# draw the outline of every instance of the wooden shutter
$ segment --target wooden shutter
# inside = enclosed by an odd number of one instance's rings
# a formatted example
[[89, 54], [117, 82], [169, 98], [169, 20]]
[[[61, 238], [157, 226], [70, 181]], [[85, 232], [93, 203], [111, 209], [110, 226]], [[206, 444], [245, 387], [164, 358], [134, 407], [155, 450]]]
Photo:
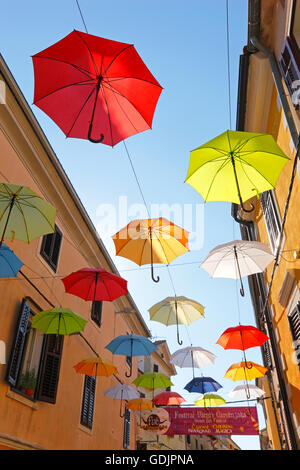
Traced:
[[94, 408], [95, 400], [96, 381], [96, 377], [91, 377], [86, 375], [85, 378], [83, 396], [82, 402], [81, 417], [81, 424], [91, 429], [93, 425]]
[[9, 383], [14, 387], [16, 384], [21, 363], [24, 348], [26, 333], [28, 326], [29, 317], [30, 313], [30, 308], [25, 298], [22, 303], [17, 329], [14, 342], [11, 353], [6, 377]]
[[56, 399], [59, 376], [60, 367], [64, 335], [50, 335], [46, 335], [46, 336], [42, 360], [42, 367], [41, 374], [39, 380], [39, 385], [38, 400], [47, 402], [51, 403], [55, 403]]
[[130, 422], [131, 414], [129, 409], [127, 408], [125, 408], [124, 422], [123, 441], [123, 445], [124, 449], [128, 449], [130, 446]]
[[101, 301], [93, 301], [92, 304], [91, 318], [100, 328], [101, 324], [102, 314], [102, 310], [103, 302]]
[[[300, 74], [299, 67], [300, 65], [298, 48], [293, 38], [291, 37], [287, 37], [279, 60], [279, 65], [290, 95], [293, 99], [293, 95], [297, 96], [298, 93], [294, 92], [299, 88], [299, 84], [295, 83], [298, 80], [300, 80]], [[296, 109], [298, 108], [298, 101], [293, 100], [293, 104]]]
[[298, 304], [288, 316], [289, 323], [291, 334], [293, 340], [293, 344], [296, 354], [297, 362], [300, 368], [300, 304], [298, 301]]

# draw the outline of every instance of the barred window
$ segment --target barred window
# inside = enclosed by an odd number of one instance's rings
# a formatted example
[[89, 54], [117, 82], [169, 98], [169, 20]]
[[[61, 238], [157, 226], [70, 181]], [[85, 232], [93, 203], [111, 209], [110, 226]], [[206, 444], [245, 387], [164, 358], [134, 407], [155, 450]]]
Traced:
[[272, 190], [261, 193], [260, 200], [265, 220], [266, 226], [271, 247], [274, 253], [278, 247], [280, 237], [281, 227], [282, 227], [280, 214], [279, 211], [274, 194]]

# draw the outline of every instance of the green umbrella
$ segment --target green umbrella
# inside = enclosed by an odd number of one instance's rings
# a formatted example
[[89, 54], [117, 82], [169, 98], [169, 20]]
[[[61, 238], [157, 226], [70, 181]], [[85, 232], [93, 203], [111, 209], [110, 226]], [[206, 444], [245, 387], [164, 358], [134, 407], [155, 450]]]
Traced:
[[272, 135], [228, 130], [191, 152], [188, 172], [185, 182], [195, 188], [202, 196], [205, 201], [227, 201], [241, 205], [246, 212], [251, 212], [253, 208], [249, 211], [242, 206], [244, 202], [261, 193], [274, 188], [280, 173], [289, 159], [279, 147]]
[[222, 405], [226, 403], [225, 399], [224, 399], [220, 396], [218, 394], [208, 393], [206, 394], [204, 394], [203, 397], [196, 400], [195, 403], [196, 406], [209, 407], [214, 407]]
[[133, 382], [137, 387], [141, 387], [153, 390], [153, 398], [154, 396], [154, 389], [159, 388], [167, 388], [173, 385], [173, 384], [168, 377], [164, 374], [156, 372], [149, 372], [139, 375]]
[[45, 310], [34, 316], [32, 322], [31, 327], [39, 330], [46, 334], [67, 335], [78, 332], [83, 330], [87, 321], [87, 320], [71, 310], [67, 308], [54, 308], [50, 310]]

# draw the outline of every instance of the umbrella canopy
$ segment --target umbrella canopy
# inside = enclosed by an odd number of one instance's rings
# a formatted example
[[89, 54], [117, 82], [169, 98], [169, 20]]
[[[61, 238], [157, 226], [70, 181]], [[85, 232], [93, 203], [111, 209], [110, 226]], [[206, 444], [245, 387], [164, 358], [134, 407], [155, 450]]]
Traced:
[[171, 406], [178, 405], [186, 401], [181, 395], [176, 392], [166, 391], [154, 396], [153, 402], [157, 405]]
[[10, 248], [3, 243], [0, 249], [0, 278], [3, 278], [16, 277], [20, 269], [23, 265], [23, 263], [14, 253]]
[[187, 298], [183, 296], [175, 297], [168, 297], [154, 305], [148, 310], [150, 315], [150, 320], [156, 321], [168, 325], [166, 326], [176, 324], [177, 328], [177, 339], [179, 344], [183, 344], [179, 339], [179, 334], [178, 325], [183, 324], [187, 325], [201, 318], [204, 318], [204, 307], [196, 301]]
[[209, 393], [205, 393], [204, 396], [196, 400], [195, 403], [196, 406], [207, 407], [213, 407], [222, 405], [226, 403], [225, 399], [224, 399], [220, 396], [217, 394]]
[[67, 137], [87, 139], [93, 142], [100, 142], [112, 146], [130, 136], [151, 128], [154, 113], [162, 88], [143, 62], [133, 45], [102, 38], [75, 30], [61, 40], [33, 56], [34, 75], [35, 79], [34, 104], [42, 110], [57, 124]]
[[220, 345], [225, 349], [232, 349], [245, 350], [254, 347], [259, 347], [263, 345], [265, 341], [269, 339], [264, 333], [255, 327], [251, 325], [237, 325], [239, 326], [229, 328], [224, 331], [216, 343]]
[[119, 276], [102, 269], [84, 268], [74, 272], [62, 279], [66, 292], [77, 296], [85, 300], [94, 301], [112, 301], [121, 296], [128, 294], [127, 285], [127, 281]]
[[55, 223], [56, 209], [51, 205], [26, 186], [8, 183], [0, 183], [0, 248], [5, 238], [9, 238], [24, 241], [29, 243], [34, 239], [43, 235], [55, 232]]
[[137, 387], [141, 387], [153, 390], [157, 388], [167, 388], [173, 385], [173, 384], [168, 377], [164, 374], [156, 372], [150, 372], [139, 375], [133, 382]]
[[[128, 334], [130, 335], [121, 335], [113, 339], [105, 348], [109, 350], [114, 354], [127, 356], [132, 358], [134, 356], [143, 356], [152, 354], [157, 348], [149, 339], [141, 335]], [[130, 377], [132, 373], [132, 360], [131, 362], [130, 373], [125, 372], [126, 377]]]
[[188, 367], [192, 367], [194, 372], [194, 367], [200, 368], [204, 366], [213, 364], [216, 358], [214, 354], [200, 347], [196, 347], [190, 346], [176, 351], [171, 355], [170, 360], [171, 363], [178, 366], [182, 368]]
[[71, 310], [67, 308], [54, 308], [50, 310], [46, 310], [42, 311], [33, 317], [31, 327], [39, 330], [46, 334], [67, 335], [78, 332], [83, 330], [87, 321], [87, 320]]
[[254, 385], [250, 384], [246, 385], [240, 385], [234, 388], [229, 394], [230, 397], [234, 399], [247, 399], [251, 398], [252, 399], [259, 398], [265, 394], [265, 391]]
[[203, 394], [216, 391], [222, 387], [219, 383], [212, 378], [210, 377], [195, 377], [183, 388], [187, 390], [191, 393], [198, 393]]
[[224, 377], [228, 378], [234, 381], [245, 380], [250, 381], [256, 378], [262, 377], [267, 373], [268, 369], [262, 366], [252, 362], [242, 362], [236, 363], [230, 366], [226, 373]]
[[228, 130], [191, 152], [189, 168], [185, 182], [195, 188], [202, 196], [205, 201], [227, 201], [240, 204], [245, 211], [249, 212], [242, 203], [261, 193], [274, 188], [282, 169], [289, 159], [277, 144], [272, 135]]
[[160, 277], [154, 278], [153, 270], [153, 263], [169, 264], [175, 258], [189, 251], [188, 244], [188, 240], [189, 232], [171, 222], [163, 217], [151, 219], [138, 219], [131, 222], [117, 233], [113, 237], [116, 250], [116, 255], [127, 258], [139, 265], [151, 264], [151, 274], [154, 282], [158, 282]]
[[116, 400], [119, 399], [120, 401], [120, 417], [125, 417], [122, 413], [122, 400], [128, 401], [139, 398], [140, 396], [139, 392], [133, 387], [129, 385], [120, 384], [109, 388], [105, 390], [104, 395], [111, 398]]
[[139, 411], [144, 410], [149, 410], [155, 408], [155, 406], [152, 401], [144, 398], [137, 398], [131, 400], [126, 403], [126, 408], [133, 410]]
[[[270, 262], [274, 261], [274, 257], [271, 250], [266, 244], [256, 241], [235, 240], [221, 245], [220, 245], [211, 250], [206, 258], [203, 262], [200, 267], [207, 271], [211, 276], [215, 278], [219, 277], [223, 278], [240, 279], [245, 276], [247, 276], [264, 271]], [[244, 297], [244, 288], [241, 280], [241, 293]]]
[[92, 377], [99, 376], [103, 376], [107, 377], [118, 373], [117, 368], [111, 363], [107, 361], [102, 360], [99, 356], [95, 358], [89, 358], [81, 361], [77, 364], [74, 367], [77, 373], [80, 373]]

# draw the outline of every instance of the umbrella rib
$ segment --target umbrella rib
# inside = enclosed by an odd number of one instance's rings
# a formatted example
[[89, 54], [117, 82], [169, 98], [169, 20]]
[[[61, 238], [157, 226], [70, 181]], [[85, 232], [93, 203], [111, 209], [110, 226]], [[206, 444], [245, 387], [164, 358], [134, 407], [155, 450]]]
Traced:
[[108, 70], [116, 59], [126, 50], [132, 47], [135, 47], [131, 44], [127, 45], [125, 46], [127, 47], [125, 47], [116, 54], [110, 63], [106, 68], [104, 72], [104, 75], [106, 75]]
[[83, 42], [86, 47], [87, 48], [92, 60], [94, 66], [96, 77], [99, 73], [99, 72], [92, 53], [89, 47], [84, 39], [79, 32], [80, 31], [74, 30]]
[[66, 134], [67, 138], [69, 136], [77, 121], [81, 113], [91, 97], [94, 92], [95, 90], [96, 92], [96, 86], [95, 86], [86, 99], [79, 111], [71, 127], [67, 133]]
[[[58, 88], [48, 93], [34, 101], [34, 105], [35, 104], [44, 99], [54, 94], [55, 93], [70, 87], [81, 85], [91, 85], [95, 84], [94, 80], [92, 79], [88, 80], [87, 80], [79, 82], [75, 82]], [[90, 82], [92, 83], [89, 83]]]
[[208, 190], [204, 199], [206, 201], [211, 190], [215, 180], [217, 176], [220, 172], [224, 168], [227, 163], [229, 163], [229, 159], [226, 159], [222, 164], [218, 170], [216, 172], [211, 182]]
[[18, 208], [22, 215], [24, 224], [25, 226], [26, 233], [27, 235], [27, 240], [29, 243], [30, 239], [28, 229], [27, 223], [25, 217], [24, 213], [18, 200], [16, 200], [15, 206]]
[[[239, 157], [237, 158], [240, 160], [246, 165], [250, 166], [250, 167], [255, 169], [255, 171], [257, 171], [273, 188], [274, 186], [259, 170], [255, 167], [254, 167], [245, 160], [243, 158]], [[244, 172], [246, 177], [249, 179], [250, 183], [254, 185], [255, 186], [252, 181], [251, 181], [244, 168], [242, 164], [241, 167], [242, 168]], [[269, 153], [273, 155], [277, 155], [275, 154], [270, 153], [272, 152], [267, 152], [265, 153]]]
[[[29, 207], [35, 210], [40, 213], [40, 214], [49, 224], [52, 229], [53, 229], [53, 227], [51, 223], [48, 219], [46, 215], [36, 206], [32, 204], [28, 203], [27, 204], [27, 200], [25, 204], [25, 202], [22, 202], [22, 205], [25, 206]], [[17, 207], [19, 203], [20, 207], [19, 210], [21, 211], [23, 216], [24, 216], [23, 212], [21, 210], [21, 204], [20, 204], [18, 199], [17, 201], [16, 199]], [[38, 195], [37, 197], [39, 197]]]
[[66, 64], [74, 68], [80, 72], [88, 76], [89, 76], [92, 80], [91, 75], [96, 75], [89, 71], [84, 69], [83, 68], [71, 63], [64, 60], [59, 59], [55, 58], [39, 56], [33, 56], [33, 58], [38, 59], [50, 60]]
[[110, 111], [108, 105], [108, 104], [104, 91], [104, 86], [100, 87], [102, 93], [106, 106], [108, 114], [109, 126], [110, 131], [111, 143], [113, 144], [112, 126], [112, 124], [110, 115]]
[[158, 83], [154, 83], [149, 80], [147, 80], [143, 78], [130, 76], [118, 77], [114, 77], [108, 76], [110, 77], [105, 77], [105, 81], [106, 80], [110, 83], [111, 80], [113, 82], [118, 81], [125, 80], [129, 79], [138, 80], [148, 83], [159, 88], [163, 88]]

